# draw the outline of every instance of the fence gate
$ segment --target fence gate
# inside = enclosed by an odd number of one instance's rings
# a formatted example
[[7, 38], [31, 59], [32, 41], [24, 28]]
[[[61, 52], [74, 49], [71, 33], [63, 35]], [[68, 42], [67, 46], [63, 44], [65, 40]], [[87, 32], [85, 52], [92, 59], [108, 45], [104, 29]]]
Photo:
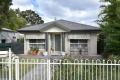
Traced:
[[[0, 80], [120, 80], [120, 61], [114, 60], [113, 61], [109, 60], [82, 60], [74, 59], [74, 60], [70, 58], [68, 59], [49, 59], [31, 58], [33, 59], [27, 58], [20, 58], [12, 54], [11, 50], [9, 50], [5, 57], [0, 58]], [[3, 55], [1, 51], [0, 54], [2, 54]]]

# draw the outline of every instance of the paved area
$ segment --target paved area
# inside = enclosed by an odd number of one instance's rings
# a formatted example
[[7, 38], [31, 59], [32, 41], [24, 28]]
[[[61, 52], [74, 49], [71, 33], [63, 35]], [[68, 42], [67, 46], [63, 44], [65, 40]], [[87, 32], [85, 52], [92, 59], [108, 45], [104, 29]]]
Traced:
[[23, 77], [23, 80], [47, 80], [47, 65], [45, 64], [38, 64], [38, 66], [37, 64], [35, 68], [34, 68]]
[[[47, 70], [47, 66], [49, 65], [45, 64], [37, 64], [35, 68], [34, 68], [23, 77], [22, 80], [47, 80], [47, 72], [48, 74]], [[51, 74], [51, 78], [52, 78], [53, 72], [52, 65], [50, 69], [51, 69], [51, 73], [50, 71]], [[53, 62], [56, 62], [61, 59], [57, 58], [58, 59]], [[48, 63], [44, 61], [45, 62], [39, 62], [42, 63]], [[54, 65], [54, 68], [56, 68], [56, 65]], [[52, 59], [51, 60], [52, 62]]]

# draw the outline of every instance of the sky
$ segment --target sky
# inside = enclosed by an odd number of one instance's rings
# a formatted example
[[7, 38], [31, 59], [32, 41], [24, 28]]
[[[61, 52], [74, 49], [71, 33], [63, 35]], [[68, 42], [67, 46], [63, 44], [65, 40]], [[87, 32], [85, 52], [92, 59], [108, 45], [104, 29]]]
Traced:
[[66, 20], [80, 23], [85, 24], [96, 26], [98, 26], [96, 22], [97, 19], [98, 21], [98, 16], [100, 12], [100, 8], [101, 2], [100, 4], [99, 0], [13, 0], [13, 5], [11, 7], [12, 9], [16, 9], [18, 8], [22, 11], [28, 10], [29, 9], [33, 10], [40, 15], [45, 22], [47, 22], [54, 21], [56, 17], [57, 20], [62, 19]]

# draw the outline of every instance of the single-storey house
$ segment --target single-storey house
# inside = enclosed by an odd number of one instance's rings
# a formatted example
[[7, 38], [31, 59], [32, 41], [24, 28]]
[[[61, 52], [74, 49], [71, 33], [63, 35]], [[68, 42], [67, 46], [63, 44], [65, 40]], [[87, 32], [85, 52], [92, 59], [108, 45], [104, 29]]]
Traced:
[[78, 23], [64, 20], [58, 20], [54, 21], [42, 24], [34, 25], [22, 28], [18, 30], [20, 32], [24, 34], [24, 54], [28, 54], [28, 53], [31, 49], [36, 48], [40, 50], [41, 51], [48, 52], [49, 55], [61, 55], [63, 53], [75, 55], [75, 54], [86, 55], [97, 55], [97, 38], [99, 31], [100, 33], [100, 28], [88, 25]]
[[2, 28], [0, 31], [0, 43], [7, 43], [18, 42], [16, 41], [24, 37], [24, 35], [19, 33], [20, 32], [14, 32], [13, 30], [6, 28]]

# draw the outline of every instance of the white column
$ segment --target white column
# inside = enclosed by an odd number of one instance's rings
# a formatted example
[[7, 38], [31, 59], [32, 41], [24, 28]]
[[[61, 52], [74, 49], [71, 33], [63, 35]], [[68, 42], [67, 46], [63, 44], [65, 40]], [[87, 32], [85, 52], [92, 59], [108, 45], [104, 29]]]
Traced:
[[66, 53], [70, 53], [69, 50], [70, 50], [70, 46], [68, 38], [68, 33], [65, 33], [65, 51]]
[[25, 39], [24, 40], [24, 54], [26, 54], [27, 55], [29, 50], [30, 50], [29, 44], [29, 40]]
[[95, 34], [91, 34], [90, 42], [89, 43], [89, 47], [90, 49], [88, 53], [90, 55], [97, 55], [97, 35]]
[[61, 53], [62, 51], [62, 38], [63, 34], [61, 32]]
[[26, 39], [26, 35], [25, 34], [24, 41], [24, 54], [28, 54], [28, 52], [30, 49], [29, 45], [29, 41], [30, 40]]
[[50, 37], [50, 33], [48, 33], [48, 53], [50, 56], [51, 52], [50, 54], [51, 48], [51, 42]]

